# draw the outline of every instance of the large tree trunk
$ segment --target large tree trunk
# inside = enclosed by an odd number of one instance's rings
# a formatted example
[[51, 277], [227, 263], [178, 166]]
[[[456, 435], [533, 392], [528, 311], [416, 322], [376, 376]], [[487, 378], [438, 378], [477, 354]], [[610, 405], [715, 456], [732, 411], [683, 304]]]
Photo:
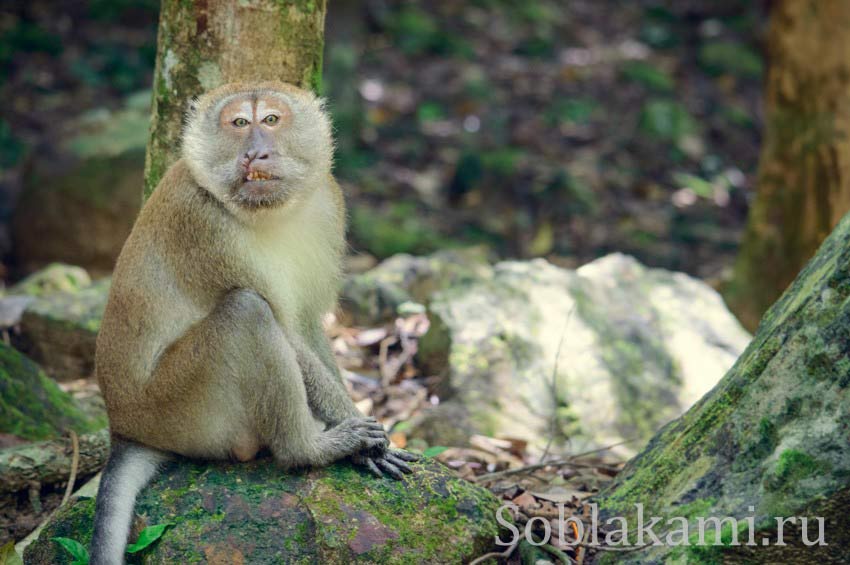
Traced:
[[753, 330], [762, 315], [793, 279], [818, 246], [850, 207], [850, 2], [843, 0], [779, 0], [774, 3], [768, 35], [769, 68], [766, 85], [766, 125], [758, 181], [758, 192], [750, 213], [749, 223], [735, 271], [734, 279], [726, 294], [727, 301], [745, 325]]
[[327, 0], [289, 0], [285, 2], [266, 0], [209, 0], [190, 2], [179, 0], [162, 0], [154, 86], [153, 115], [146, 159], [144, 196], [149, 196], [167, 169], [178, 158], [183, 116], [188, 99], [227, 82], [258, 80], [279, 80], [318, 90], [321, 79], [324, 23]]
[[[841, 223], [778, 302], [767, 312], [751, 344], [719, 384], [683, 416], [664, 427], [638, 456], [631, 461], [615, 483], [599, 500], [604, 516], [625, 515], [634, 529], [637, 502], [644, 505], [644, 516], [665, 517], [655, 531], [664, 533], [672, 528], [663, 524], [676, 515], [687, 519], [693, 535], [697, 517], [734, 517], [740, 521], [753, 516], [755, 529], [770, 537], [769, 546], [757, 536], [755, 545], [738, 547], [660, 547], [633, 554], [639, 563], [663, 562], [665, 558], [686, 557], [688, 562], [803, 563], [846, 563], [850, 539], [850, 427], [850, 214]], [[776, 517], [807, 516], [809, 541], [818, 539], [816, 517], [825, 517], [825, 546], [802, 547], [800, 532], [785, 528], [787, 546], [777, 546]], [[724, 542], [731, 541], [732, 528], [723, 528]], [[749, 542], [748, 532], [739, 532], [743, 545]], [[706, 540], [714, 541], [713, 528], [708, 528]]]

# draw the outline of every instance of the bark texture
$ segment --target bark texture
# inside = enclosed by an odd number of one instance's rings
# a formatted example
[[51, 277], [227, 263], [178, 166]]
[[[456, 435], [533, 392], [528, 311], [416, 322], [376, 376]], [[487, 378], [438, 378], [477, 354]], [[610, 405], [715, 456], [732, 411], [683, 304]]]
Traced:
[[145, 199], [149, 196], [167, 169], [179, 157], [179, 142], [187, 100], [227, 82], [261, 80], [280, 80], [316, 90], [320, 89], [326, 0], [207, 0], [192, 2], [181, 0], [162, 0], [154, 85], [153, 114], [145, 167]]
[[[663, 428], [617, 478], [615, 485], [600, 496], [600, 507], [606, 516], [626, 516], [633, 525], [638, 503], [643, 504], [645, 516], [666, 517], [662, 524], [677, 516], [686, 519], [694, 535], [698, 518], [731, 517], [737, 519], [742, 546], [732, 547], [734, 527], [728, 523], [721, 528], [722, 545], [696, 546], [691, 538], [690, 545], [655, 547], [630, 555], [626, 563], [846, 563], [850, 524], [847, 506], [850, 495], [850, 443], [848, 437], [850, 414], [850, 214], [838, 226], [782, 297], [766, 314], [749, 347], [717, 386], [680, 418]], [[777, 517], [807, 517], [809, 540], [817, 539], [815, 517], [825, 517], [825, 546], [803, 547], [800, 532], [786, 527], [787, 546], [777, 545]], [[757, 542], [748, 546], [748, 535], [739, 528], [749, 516], [753, 521]], [[656, 533], [680, 528], [657, 526]], [[714, 540], [713, 529], [707, 529], [707, 539]]]
[[770, 63], [766, 81], [765, 132], [758, 179], [758, 192], [750, 213], [749, 223], [732, 282], [726, 293], [727, 301], [745, 325], [752, 330], [768, 307], [775, 301], [850, 207], [850, 46], [850, 3], [843, 0], [780, 0], [774, 3], [768, 35], [767, 51]]

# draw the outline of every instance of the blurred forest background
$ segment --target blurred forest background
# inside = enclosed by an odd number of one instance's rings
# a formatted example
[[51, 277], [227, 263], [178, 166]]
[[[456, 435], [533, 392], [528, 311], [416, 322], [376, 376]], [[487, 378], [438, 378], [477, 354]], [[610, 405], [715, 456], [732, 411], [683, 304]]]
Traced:
[[[572, 268], [614, 250], [630, 253], [647, 265], [685, 271], [717, 285], [728, 276], [744, 227], [759, 154], [763, 64], [759, 49], [767, 18], [762, 3], [707, 0], [664, 1], [572, 0], [504, 1], [336, 1], [327, 12], [324, 89], [334, 119], [338, 144], [336, 170], [346, 189], [351, 209], [350, 243], [362, 255], [350, 266], [357, 271], [397, 252], [421, 254], [452, 246], [483, 244], [501, 257], [547, 257], [551, 262]], [[38, 0], [5, 3], [0, 12], [0, 94], [5, 102], [0, 129], [2, 251], [7, 282], [57, 259], [97, 272], [108, 272], [139, 206], [159, 3], [155, 0], [91, 0], [60, 3]], [[68, 153], [93, 157], [78, 170], [67, 171]], [[108, 132], [99, 125], [107, 116], [119, 117]], [[76, 175], [84, 177], [89, 192], [82, 195]]]

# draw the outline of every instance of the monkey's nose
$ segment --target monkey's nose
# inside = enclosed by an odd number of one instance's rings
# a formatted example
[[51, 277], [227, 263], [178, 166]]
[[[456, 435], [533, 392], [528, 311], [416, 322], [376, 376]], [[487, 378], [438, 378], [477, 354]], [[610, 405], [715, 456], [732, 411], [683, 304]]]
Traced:
[[247, 151], [244, 155], [243, 160], [246, 166], [255, 160], [263, 160], [268, 159], [269, 155], [268, 152], [254, 149]]

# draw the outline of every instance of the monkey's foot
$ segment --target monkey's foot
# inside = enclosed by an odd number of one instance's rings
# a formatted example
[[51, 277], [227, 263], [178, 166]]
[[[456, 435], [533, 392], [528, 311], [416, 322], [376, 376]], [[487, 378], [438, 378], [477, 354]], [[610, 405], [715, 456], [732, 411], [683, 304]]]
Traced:
[[371, 473], [378, 477], [383, 477], [385, 472], [395, 479], [399, 480], [403, 478], [403, 474], [414, 472], [406, 462], [415, 462], [421, 458], [417, 455], [409, 452], [398, 450], [386, 450], [379, 453], [369, 453], [352, 455], [351, 460], [355, 465], [367, 467]]

